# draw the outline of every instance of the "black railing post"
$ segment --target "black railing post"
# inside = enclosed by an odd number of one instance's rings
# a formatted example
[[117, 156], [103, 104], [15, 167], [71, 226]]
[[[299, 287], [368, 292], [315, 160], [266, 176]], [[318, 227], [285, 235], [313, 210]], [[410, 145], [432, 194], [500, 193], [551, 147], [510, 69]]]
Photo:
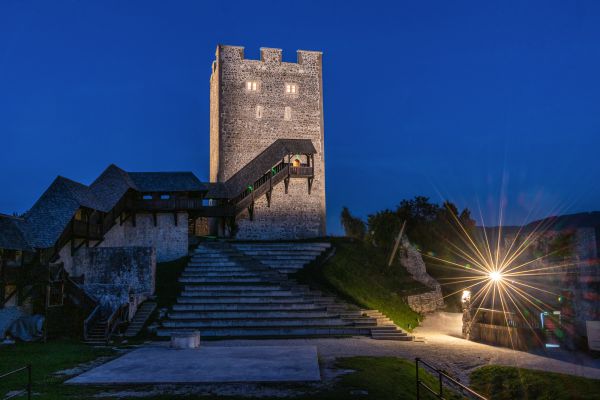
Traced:
[[418, 356], [415, 360], [416, 368], [416, 396], [417, 400], [421, 399], [420, 398], [420, 391], [419, 372], [419, 360]]
[[442, 399], [443, 397], [443, 379], [442, 375], [438, 369], [439, 385], [439, 398]]
[[27, 396], [28, 400], [31, 400], [32, 388], [32, 366], [31, 364], [27, 364], [28, 376], [27, 392]]

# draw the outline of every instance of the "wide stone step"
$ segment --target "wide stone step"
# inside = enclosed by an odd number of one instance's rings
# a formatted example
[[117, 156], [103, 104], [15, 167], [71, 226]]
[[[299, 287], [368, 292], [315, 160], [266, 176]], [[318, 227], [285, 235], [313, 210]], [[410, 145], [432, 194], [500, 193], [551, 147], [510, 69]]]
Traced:
[[238, 266], [222, 267], [202, 266], [187, 266], [183, 272], [253, 272], [246, 267]]
[[178, 304], [229, 304], [227, 305], [236, 304], [242, 305], [253, 304], [270, 304], [274, 303], [287, 304], [304, 304], [309, 301], [300, 296], [291, 294], [287, 295], [277, 295], [273, 296], [258, 294], [254, 294], [251, 296], [227, 296], [220, 294], [210, 296], [198, 296], [194, 295], [190, 296], [180, 296], [177, 301]]
[[229, 291], [233, 290], [238, 291], [263, 291], [284, 290], [279, 285], [275, 284], [261, 284], [251, 285], [242, 283], [238, 285], [226, 285], [222, 284], [210, 285], [185, 285], [184, 290], [187, 291]]
[[232, 246], [240, 250], [257, 249], [293, 249], [297, 250], [316, 249], [326, 249], [332, 246], [330, 243], [322, 243], [259, 243], [254, 244], [250, 243], [239, 243]]
[[[347, 327], [265, 327], [263, 328], [239, 328], [201, 329], [200, 333], [202, 337], [213, 338], [247, 338], [251, 337], [258, 338], [262, 337], [266, 338], [271, 337], [315, 337], [338, 336], [366, 336], [370, 335], [370, 330], [365, 328]], [[170, 336], [172, 332], [177, 332], [177, 329], [163, 329], [158, 330], [158, 336]]]
[[303, 252], [298, 254], [291, 254], [286, 252], [276, 253], [263, 252], [251, 251], [245, 251], [245, 254], [256, 258], [260, 260], [295, 260], [310, 261], [315, 259], [319, 254], [307, 254]]
[[179, 282], [184, 283], [212, 284], [227, 285], [232, 284], [255, 283], [259, 284], [262, 283], [268, 283], [264, 279], [255, 277], [229, 277], [225, 276], [217, 277], [210, 277], [184, 276], [179, 279]]
[[214, 291], [204, 290], [185, 290], [181, 292], [181, 297], [237, 297], [274, 297], [278, 296], [283, 297], [296, 297], [300, 295], [292, 291], [286, 290], [218, 290]]
[[200, 319], [192, 320], [168, 320], [163, 322], [164, 328], [186, 328], [191, 329], [196, 328], [235, 327], [239, 328], [248, 327], [296, 327], [319, 326], [353, 326], [352, 324], [343, 322], [339, 319], [333, 318], [305, 318], [289, 319], [279, 318], [277, 319], [255, 319], [247, 320], [243, 319], [219, 320]]
[[251, 312], [260, 311], [276, 311], [283, 310], [290, 311], [294, 310], [303, 311], [327, 311], [327, 307], [320, 307], [308, 301], [304, 302], [297, 301], [293, 303], [264, 301], [266, 302], [262, 302], [253, 304], [228, 303], [206, 304], [174, 304], [172, 308], [175, 311], [189, 311], [193, 312], [208, 311], [247, 311]]
[[191, 260], [188, 264], [188, 266], [209, 267], [232, 267], [239, 266], [239, 264], [235, 262], [231, 261], [201, 261]]
[[251, 278], [263, 276], [255, 272], [237, 271], [210, 271], [194, 270], [190, 271], [185, 269], [181, 276], [184, 277], [232, 277], [236, 278], [253, 277]]
[[[282, 319], [311, 318], [335, 318], [339, 320], [337, 316], [333, 315], [329, 315], [326, 311], [288, 310], [273, 311], [267, 310], [243, 311], [235, 310], [237, 311], [173, 311], [168, 314], [168, 318], [175, 320], [209, 320], [216, 319], [237, 320], [241, 319], [245, 320]], [[377, 322], [373, 321], [370, 323], [374, 324]]]

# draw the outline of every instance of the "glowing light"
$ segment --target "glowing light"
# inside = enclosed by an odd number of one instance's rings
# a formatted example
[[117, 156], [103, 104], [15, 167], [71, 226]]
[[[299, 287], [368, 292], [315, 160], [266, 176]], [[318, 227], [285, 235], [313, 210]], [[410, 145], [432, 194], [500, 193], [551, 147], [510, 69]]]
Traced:
[[489, 274], [489, 278], [494, 282], [498, 282], [502, 280], [503, 278], [502, 274], [498, 271], [494, 271], [490, 273]]
[[470, 300], [471, 298], [471, 291], [469, 290], [464, 290], [462, 294], [462, 301], [465, 302]]

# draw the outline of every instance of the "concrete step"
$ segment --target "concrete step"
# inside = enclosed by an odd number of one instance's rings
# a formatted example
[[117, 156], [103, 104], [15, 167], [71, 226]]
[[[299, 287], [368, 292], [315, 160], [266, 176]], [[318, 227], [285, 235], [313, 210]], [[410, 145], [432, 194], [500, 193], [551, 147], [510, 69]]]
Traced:
[[184, 271], [187, 272], [214, 272], [216, 273], [221, 272], [225, 273], [244, 272], [255, 272], [247, 268], [239, 266], [231, 267], [213, 267], [191, 266], [187, 266]]
[[284, 295], [266, 296], [261, 294], [257, 294], [253, 296], [239, 297], [241, 296], [226, 296], [221, 294], [217, 294], [213, 296], [182, 296], [178, 297], [177, 304], [203, 304], [208, 305], [221, 304], [225, 304], [229, 305], [234, 304], [244, 305], [251, 304], [269, 304], [273, 303], [284, 304], [306, 304], [308, 300], [303, 298], [303, 297], [291, 294], [289, 295]]
[[250, 304], [229, 303], [213, 304], [174, 304], [172, 308], [175, 311], [194, 311], [198, 312], [211, 311], [246, 311], [250, 312], [269, 311], [276, 311], [283, 310], [290, 311], [294, 310], [303, 311], [318, 311], [327, 312], [327, 307], [319, 307], [310, 302], [283, 303], [269, 302], [260, 302], [262, 303]]
[[[334, 315], [329, 315], [326, 311], [316, 310], [277, 310], [273, 311], [269, 310], [239, 311], [240, 310], [230, 311], [173, 311], [168, 314], [169, 318], [175, 320], [209, 320], [216, 319], [237, 320], [242, 319], [246, 320], [267, 319], [273, 320], [286, 319], [311, 318], [336, 318], [338, 321], [338, 317]], [[372, 325], [376, 325], [376, 321], [372, 321]]]
[[283, 297], [296, 297], [299, 295], [291, 291], [277, 290], [222, 290], [211, 291], [207, 290], [185, 290], [181, 293], [181, 297], [233, 297], [237, 296], [241, 300], [242, 297], [274, 297], [278, 296]]
[[263, 283], [254, 285], [241, 283], [241, 284], [227, 284], [202, 285], [204, 284], [196, 285], [185, 285], [184, 290], [187, 291], [220, 291], [218, 290], [227, 291], [233, 290], [238, 291], [263, 291], [284, 290], [279, 285], [275, 284]]
[[239, 265], [238, 263], [230, 261], [201, 261], [191, 260], [188, 264], [188, 266], [195, 266], [204, 267], [208, 266], [217, 267], [234, 267]]
[[201, 277], [209, 277], [213, 276], [217, 277], [230, 276], [237, 278], [247, 277], [256, 278], [262, 275], [256, 272], [240, 271], [214, 271], [194, 270], [190, 271], [185, 269], [181, 275], [183, 277], [190, 277], [194, 276]]
[[267, 319], [253, 319], [249, 320], [243, 319], [235, 320], [237, 319], [223, 320], [216, 319], [212, 320], [208, 319], [184, 320], [168, 320], [163, 322], [163, 327], [168, 328], [179, 328], [194, 329], [224, 327], [232, 328], [259, 327], [289, 327], [328, 326], [336, 326], [340, 327], [353, 325], [334, 318], [308, 318], [286, 319], [282, 318], [274, 319], [269, 318]]
[[[252, 337], [256, 338], [283, 337], [317, 337], [340, 336], [357, 336], [359, 335], [366, 336], [370, 334], [370, 330], [365, 328], [347, 327], [264, 327], [262, 328], [242, 328], [200, 329], [200, 333], [201, 337], [214, 338], [248, 338]], [[173, 333], [179, 331], [176, 329], [162, 328], [158, 330], [158, 336], [169, 336]]]
[[194, 284], [226, 285], [240, 284], [257, 283], [255, 284], [267, 283], [263, 278], [253, 277], [218, 276], [212, 277], [182, 276], [184, 277], [179, 278], [179, 283]]

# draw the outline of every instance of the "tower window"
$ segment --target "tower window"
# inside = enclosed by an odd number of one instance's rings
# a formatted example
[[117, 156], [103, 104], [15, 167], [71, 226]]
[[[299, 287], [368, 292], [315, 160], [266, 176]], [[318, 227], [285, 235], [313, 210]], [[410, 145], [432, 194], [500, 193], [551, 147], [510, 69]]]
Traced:
[[290, 83], [288, 83], [284, 86], [286, 86], [286, 94], [296, 94], [298, 89], [296, 84]]
[[262, 119], [263, 115], [263, 106], [259, 105], [256, 108], [256, 119]]
[[246, 90], [249, 91], [257, 91], [258, 87], [258, 82], [256, 81], [247, 81], [246, 84]]
[[285, 107], [284, 114], [284, 119], [287, 120], [291, 120], [291, 114], [292, 112], [291, 107], [287, 106], [289, 107]]

